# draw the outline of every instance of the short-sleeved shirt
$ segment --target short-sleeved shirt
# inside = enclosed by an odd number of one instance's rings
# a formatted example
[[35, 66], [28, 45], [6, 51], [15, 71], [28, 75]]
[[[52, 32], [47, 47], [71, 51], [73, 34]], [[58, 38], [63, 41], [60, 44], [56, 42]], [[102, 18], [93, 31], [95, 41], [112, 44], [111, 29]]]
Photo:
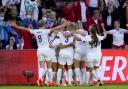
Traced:
[[55, 37], [54, 32], [53, 35], [52, 33], [50, 37], [49, 35], [49, 43], [55, 47], [54, 49], [58, 46], [60, 42], [60, 38], [59, 37]]
[[[75, 41], [75, 46], [76, 48], [80, 48], [86, 46], [84, 45], [86, 44], [81, 41]], [[80, 30], [82, 29], [76, 31], [80, 31], [84, 33], [85, 35], [85, 36], [79, 35], [81, 34], [77, 34], [75, 35], [79, 38], [87, 36], [88, 34], [88, 32], [84, 30]]]
[[42, 48], [49, 47], [48, 36], [48, 35], [50, 31], [50, 29], [36, 29], [34, 30], [30, 30], [30, 33], [34, 34], [36, 38], [37, 42], [38, 48]]
[[102, 36], [97, 35], [99, 41], [100, 43], [96, 46], [98, 47], [91, 47], [90, 43], [92, 40], [91, 35], [86, 35], [88, 36], [84, 37], [81, 38], [83, 42], [86, 42], [86, 50], [87, 48], [86, 56], [88, 61], [99, 60], [100, 59], [102, 55], [101, 50], [101, 41], [105, 38]]
[[127, 31], [126, 29], [121, 29], [121, 28], [118, 30], [114, 29], [109, 31], [110, 35], [111, 33], [113, 37], [113, 45], [117, 45], [118, 46], [124, 45], [124, 33], [128, 32]]
[[[59, 35], [60, 39], [60, 43], [62, 43], [62, 45], [68, 45], [72, 43], [73, 43], [73, 36], [72, 36], [68, 38], [64, 37], [62, 33], [60, 31]], [[59, 54], [72, 55], [73, 53], [73, 47], [68, 47], [66, 48], [60, 49], [60, 53]]]

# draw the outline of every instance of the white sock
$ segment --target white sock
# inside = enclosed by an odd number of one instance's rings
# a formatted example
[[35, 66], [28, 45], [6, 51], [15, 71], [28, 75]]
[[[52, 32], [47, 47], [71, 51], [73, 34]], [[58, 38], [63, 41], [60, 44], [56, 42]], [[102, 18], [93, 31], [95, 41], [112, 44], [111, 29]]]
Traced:
[[39, 79], [43, 80], [43, 78], [46, 72], [44, 68], [39, 68]]
[[81, 79], [81, 73], [80, 68], [75, 68], [76, 80], [76, 81], [80, 81]]
[[62, 73], [62, 69], [58, 69], [57, 74], [57, 84], [60, 84], [61, 77]]
[[85, 82], [88, 86], [89, 83], [90, 73], [91, 72], [87, 71], [85, 73]]
[[73, 73], [71, 68], [70, 70], [69, 68], [68, 73], [68, 79], [70, 85], [72, 81], [72, 79]]
[[63, 73], [64, 77], [64, 81], [65, 79], [67, 82], [68, 78], [68, 75], [67, 70], [64, 70], [64, 75]]
[[98, 79], [96, 75], [96, 74], [95, 70], [92, 70], [91, 74], [93, 81], [97, 81]]
[[49, 80], [51, 83], [53, 79], [53, 75], [52, 68], [48, 68], [48, 70]]
[[96, 77], [97, 75], [98, 80], [100, 80], [100, 75], [99, 68], [98, 67], [95, 71], [96, 73]]
[[46, 74], [45, 84], [47, 84], [49, 80], [48, 70], [47, 69]]
[[53, 72], [53, 77], [54, 81], [56, 81], [57, 73], [58, 72]]
[[81, 75], [82, 83], [85, 83], [85, 69], [83, 67], [81, 70]]

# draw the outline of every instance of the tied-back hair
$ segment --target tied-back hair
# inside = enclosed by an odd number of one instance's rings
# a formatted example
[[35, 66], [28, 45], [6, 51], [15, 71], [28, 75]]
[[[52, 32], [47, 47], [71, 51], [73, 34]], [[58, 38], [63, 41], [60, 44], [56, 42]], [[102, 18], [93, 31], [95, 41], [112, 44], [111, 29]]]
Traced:
[[95, 48], [96, 47], [100, 44], [99, 40], [97, 36], [97, 29], [96, 25], [91, 25], [91, 28], [90, 29], [92, 41], [89, 42], [89, 43], [91, 46], [91, 48]]
[[44, 21], [43, 20], [39, 20], [38, 25], [39, 27], [43, 27], [44, 25]]

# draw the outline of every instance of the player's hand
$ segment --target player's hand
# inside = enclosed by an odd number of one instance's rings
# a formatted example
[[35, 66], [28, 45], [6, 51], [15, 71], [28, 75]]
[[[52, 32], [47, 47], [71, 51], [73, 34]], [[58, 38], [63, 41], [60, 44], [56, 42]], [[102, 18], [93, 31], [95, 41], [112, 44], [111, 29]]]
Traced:
[[11, 24], [11, 26], [16, 26], [16, 21], [13, 21]]
[[101, 23], [102, 28], [104, 29], [105, 28], [104, 23]]

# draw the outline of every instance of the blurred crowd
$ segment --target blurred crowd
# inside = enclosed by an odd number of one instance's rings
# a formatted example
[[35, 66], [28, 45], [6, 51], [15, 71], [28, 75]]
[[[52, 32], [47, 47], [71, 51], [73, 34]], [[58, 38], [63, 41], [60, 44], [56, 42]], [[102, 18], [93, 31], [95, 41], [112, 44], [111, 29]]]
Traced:
[[[64, 18], [69, 21], [74, 22], [76, 22], [81, 21], [84, 29], [85, 30], [89, 32], [89, 26], [93, 24], [96, 24], [98, 33], [102, 35], [103, 30], [101, 26], [102, 23], [104, 23], [106, 31], [109, 31], [113, 29], [119, 28], [128, 29], [128, 26], [125, 24], [128, 24], [128, 0], [0, 0], [0, 49], [11, 49], [9, 50], [18, 49], [35, 49], [37, 48], [37, 44], [34, 35], [33, 35], [28, 32], [23, 31], [25, 30], [15, 28], [11, 26], [12, 21], [16, 20], [17, 25], [33, 29], [38, 29], [38, 21], [43, 19], [44, 23], [44, 27], [47, 28], [51, 28], [60, 24], [61, 19]], [[120, 34], [110, 33], [112, 34], [109, 34], [107, 39], [105, 39], [102, 43], [102, 48], [106, 49], [116, 48], [120, 47], [123, 49], [126, 49], [128, 44], [128, 33], [124, 34], [123, 32], [123, 37], [120, 37]], [[124, 40], [123, 44], [119, 44], [120, 40]], [[118, 42], [114, 44], [113, 43], [116, 39]], [[126, 47], [121, 47], [123, 46], [125, 46]]]

